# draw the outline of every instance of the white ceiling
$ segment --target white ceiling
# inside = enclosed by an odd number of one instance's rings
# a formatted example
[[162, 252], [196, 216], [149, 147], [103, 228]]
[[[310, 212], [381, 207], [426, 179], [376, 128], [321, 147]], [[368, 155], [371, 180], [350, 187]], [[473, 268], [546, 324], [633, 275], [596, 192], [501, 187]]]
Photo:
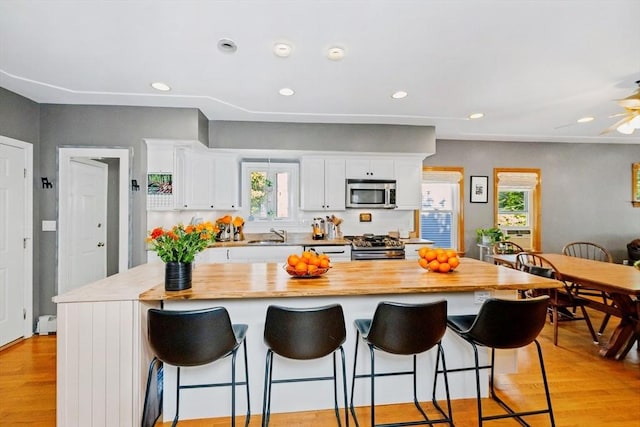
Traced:
[[[197, 107], [211, 120], [224, 120], [435, 125], [437, 139], [628, 143], [640, 143], [640, 130], [629, 136], [613, 132], [600, 137], [599, 133], [617, 120], [608, 116], [623, 111], [614, 101], [632, 94], [640, 77], [640, 0], [441, 0], [356, 0], [116, 1], [0, 0], [0, 86], [41, 103]], [[293, 49], [289, 58], [279, 58], [272, 53], [275, 42], [288, 42]], [[233, 39], [238, 48], [234, 54], [224, 53], [216, 47], [221, 38]], [[326, 58], [328, 47], [344, 47], [347, 56], [338, 62]], [[161, 94], [149, 86], [153, 81], [167, 82], [173, 90]], [[389, 96], [396, 90], [407, 90], [409, 97], [396, 101]], [[295, 89], [295, 96], [283, 97], [277, 93], [283, 86]], [[481, 111], [487, 116], [479, 120], [467, 120], [468, 114]], [[582, 125], [575, 122], [582, 116], [594, 116], [596, 120]]]

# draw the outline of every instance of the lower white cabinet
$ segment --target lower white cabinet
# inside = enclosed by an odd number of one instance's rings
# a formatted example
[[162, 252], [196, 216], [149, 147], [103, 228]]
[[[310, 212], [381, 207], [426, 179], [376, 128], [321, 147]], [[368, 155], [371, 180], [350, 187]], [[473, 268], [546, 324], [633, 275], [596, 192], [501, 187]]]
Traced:
[[244, 263], [267, 262], [286, 262], [288, 256], [293, 253], [298, 254], [302, 252], [303, 246], [277, 245], [270, 245], [268, 246], [251, 246], [210, 248], [203, 252], [202, 262], [211, 263]]
[[416, 260], [419, 258], [418, 251], [420, 248], [425, 247], [433, 247], [433, 245], [429, 243], [405, 243], [405, 259], [412, 260]]
[[320, 254], [324, 253], [328, 256], [332, 263], [337, 262], [351, 262], [351, 245], [318, 245], [316, 246], [304, 246], [304, 250], [312, 250]]

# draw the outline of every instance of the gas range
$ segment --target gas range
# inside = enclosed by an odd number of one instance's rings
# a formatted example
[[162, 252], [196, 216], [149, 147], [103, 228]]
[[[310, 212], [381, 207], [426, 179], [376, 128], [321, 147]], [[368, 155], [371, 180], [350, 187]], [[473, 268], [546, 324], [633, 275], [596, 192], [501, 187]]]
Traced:
[[404, 243], [398, 239], [385, 235], [364, 234], [360, 236], [344, 236], [345, 239], [351, 241], [352, 246], [351, 257], [352, 260], [405, 259]]

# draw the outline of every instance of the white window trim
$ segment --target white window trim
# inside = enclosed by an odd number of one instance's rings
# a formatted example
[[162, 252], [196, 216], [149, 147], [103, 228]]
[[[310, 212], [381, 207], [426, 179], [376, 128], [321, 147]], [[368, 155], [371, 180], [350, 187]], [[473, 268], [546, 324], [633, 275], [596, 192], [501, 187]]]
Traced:
[[[241, 161], [241, 180], [242, 214], [247, 222], [267, 227], [270, 226], [291, 226], [297, 224], [299, 199], [299, 163], [295, 162], [279, 161], [249, 161]], [[290, 176], [289, 211], [289, 218], [285, 219], [280, 219], [256, 218], [252, 221], [249, 220], [250, 216], [250, 185], [249, 172], [257, 170], [269, 170], [273, 171], [280, 170], [289, 172]]]

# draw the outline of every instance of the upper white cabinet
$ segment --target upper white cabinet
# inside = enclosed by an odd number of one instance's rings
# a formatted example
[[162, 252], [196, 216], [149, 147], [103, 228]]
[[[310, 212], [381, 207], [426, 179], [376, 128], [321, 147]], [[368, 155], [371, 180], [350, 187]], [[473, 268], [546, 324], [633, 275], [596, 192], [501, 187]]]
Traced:
[[325, 210], [338, 211], [345, 210], [345, 160], [336, 158], [310, 157], [304, 156], [301, 160], [301, 210]]
[[346, 178], [355, 179], [394, 179], [394, 162], [392, 159], [364, 158], [362, 159], [346, 159]]
[[177, 149], [176, 156], [176, 173], [178, 182], [177, 195], [178, 204], [177, 208], [188, 210], [235, 210], [239, 208], [238, 197], [238, 187], [239, 169], [237, 157], [233, 155], [223, 154], [207, 150]]
[[[165, 174], [171, 177], [171, 193], [167, 196], [148, 195], [148, 208], [152, 210], [159, 208], [185, 210], [235, 210], [239, 208], [239, 161], [237, 155], [208, 149], [198, 142], [186, 141], [173, 141], [148, 142], [147, 159], [147, 170], [149, 174]], [[164, 204], [158, 204], [161, 198]]]
[[395, 166], [396, 192], [396, 203], [397, 209], [408, 210], [420, 209], [422, 197], [421, 191], [422, 175], [422, 160], [419, 158], [410, 158], [408, 159], [395, 159]]

